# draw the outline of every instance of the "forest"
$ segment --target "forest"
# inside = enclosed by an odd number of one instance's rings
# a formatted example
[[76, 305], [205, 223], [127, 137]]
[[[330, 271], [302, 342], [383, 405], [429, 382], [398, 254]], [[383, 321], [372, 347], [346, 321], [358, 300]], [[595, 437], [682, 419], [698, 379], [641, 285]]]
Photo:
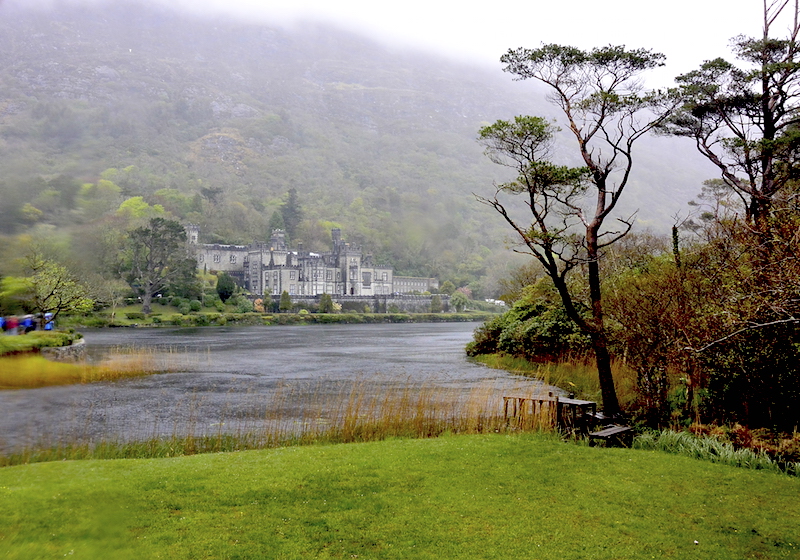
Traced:
[[[495, 194], [481, 199], [515, 235], [518, 251], [529, 256], [529, 263], [505, 281], [513, 308], [479, 328], [467, 351], [474, 356], [498, 356], [543, 364], [592, 361], [605, 414], [655, 428], [715, 425], [733, 426], [770, 433], [794, 434], [790, 456], [797, 456], [800, 388], [800, 194], [798, 184], [800, 64], [798, 3], [765, 3], [762, 36], [733, 38], [734, 61], [718, 58], [676, 78], [677, 88], [664, 92], [644, 91], [640, 77], [663, 62], [660, 53], [611, 46], [585, 51], [557, 44], [509, 51], [502, 57], [505, 71], [521, 79], [538, 81], [550, 89], [552, 103], [562, 112], [584, 165], [577, 167], [559, 165], [551, 159], [556, 126], [539, 116], [521, 116], [482, 127], [479, 136], [491, 161], [515, 170], [516, 178], [498, 185]], [[716, 177], [707, 179], [693, 203], [698, 213], [673, 223], [671, 237], [634, 232], [632, 221], [620, 220], [609, 226], [610, 211], [627, 195], [629, 172], [637, 160], [632, 147], [649, 132], [693, 139], [698, 151], [717, 168]], [[524, 206], [527, 214], [521, 219], [510, 210]], [[780, 33], [787, 20], [791, 23], [787, 36]]]

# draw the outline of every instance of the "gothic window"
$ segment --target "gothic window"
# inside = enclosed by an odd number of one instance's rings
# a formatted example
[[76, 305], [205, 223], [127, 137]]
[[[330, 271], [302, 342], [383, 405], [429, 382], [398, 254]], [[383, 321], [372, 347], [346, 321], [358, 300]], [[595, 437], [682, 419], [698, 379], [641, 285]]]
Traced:
[[296, 295], [296, 285], [294, 284], [290, 284], [290, 288], [289, 293], [291, 295]]
[[327, 281], [331, 281], [332, 279], [332, 272], [331, 270], [327, 270], [326, 273], [326, 279]]
[[295, 280], [296, 278], [296, 271], [292, 270], [294, 271], [290, 271], [290, 280]]
[[230, 262], [231, 264], [235, 264], [237, 260], [236, 255], [230, 255]]
[[372, 275], [370, 272], [363, 272], [362, 275], [362, 283], [364, 287], [368, 287], [371, 285], [371, 281]]
[[388, 282], [388, 273], [386, 272], [382, 272], [382, 281], [386, 282], [387, 280]]
[[221, 258], [219, 254], [215, 254], [213, 257], [213, 262], [215, 263], [219, 263], [221, 262]]
[[198, 258], [198, 261], [202, 263], [203, 261], [204, 263], [204, 255], [202, 254], [200, 254]]

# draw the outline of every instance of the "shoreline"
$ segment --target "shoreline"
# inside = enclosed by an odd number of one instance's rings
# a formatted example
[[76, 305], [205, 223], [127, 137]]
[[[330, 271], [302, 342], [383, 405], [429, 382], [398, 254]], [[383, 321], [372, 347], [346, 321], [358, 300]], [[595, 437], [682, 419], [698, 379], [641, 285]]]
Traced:
[[64, 325], [73, 329], [96, 328], [149, 328], [172, 327], [235, 326], [280, 326], [326, 324], [387, 324], [418, 323], [469, 322], [483, 322], [497, 314], [481, 311], [464, 313], [339, 313], [335, 314], [307, 313], [266, 314], [254, 312], [246, 313], [194, 313], [186, 315], [178, 313], [153, 313], [148, 316], [138, 313], [123, 313], [124, 318], [115, 318], [96, 316], [81, 318], [68, 318], [63, 321]]

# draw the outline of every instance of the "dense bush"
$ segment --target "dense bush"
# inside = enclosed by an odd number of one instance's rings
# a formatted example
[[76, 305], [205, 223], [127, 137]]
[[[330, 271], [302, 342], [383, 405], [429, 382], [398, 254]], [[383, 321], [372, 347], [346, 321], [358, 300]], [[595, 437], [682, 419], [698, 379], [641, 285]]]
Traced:
[[246, 296], [242, 295], [238, 295], [228, 300], [228, 303], [233, 305], [237, 313], [248, 313], [253, 312], [254, 307], [252, 302]]
[[542, 295], [540, 289], [532, 286], [507, 312], [490, 320], [476, 330], [474, 338], [467, 346], [467, 352], [469, 356], [497, 353], [523, 358], [535, 362], [557, 361], [569, 355], [582, 355], [589, 350], [589, 341], [567, 317], [560, 304], [553, 302]]

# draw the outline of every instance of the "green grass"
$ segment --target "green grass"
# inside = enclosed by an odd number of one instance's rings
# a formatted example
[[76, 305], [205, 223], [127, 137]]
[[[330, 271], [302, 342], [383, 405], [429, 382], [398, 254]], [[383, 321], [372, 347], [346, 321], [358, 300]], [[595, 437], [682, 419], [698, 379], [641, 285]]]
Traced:
[[657, 450], [681, 455], [742, 468], [781, 472], [800, 477], [800, 463], [792, 461], [780, 461], [775, 459], [763, 450], [744, 448], [738, 448], [731, 442], [722, 441], [717, 438], [705, 435], [697, 435], [684, 431], [664, 430], [660, 431], [648, 431], [637, 436], [634, 441], [634, 447], [640, 449]]
[[0, 469], [0, 556], [7, 558], [371, 558], [522, 558], [553, 559], [690, 558], [694, 559], [799, 558], [800, 552], [800, 480], [773, 473], [745, 470], [652, 451], [601, 449], [562, 443], [552, 437], [525, 435], [478, 435], [419, 440], [401, 439], [359, 444], [298, 447], [164, 459], [42, 463]]
[[0, 334], [0, 356], [9, 354], [31, 352], [47, 347], [57, 347], [66, 346], [78, 339], [82, 338], [82, 334], [57, 331], [33, 331], [27, 334], [22, 334], [14, 336]]

